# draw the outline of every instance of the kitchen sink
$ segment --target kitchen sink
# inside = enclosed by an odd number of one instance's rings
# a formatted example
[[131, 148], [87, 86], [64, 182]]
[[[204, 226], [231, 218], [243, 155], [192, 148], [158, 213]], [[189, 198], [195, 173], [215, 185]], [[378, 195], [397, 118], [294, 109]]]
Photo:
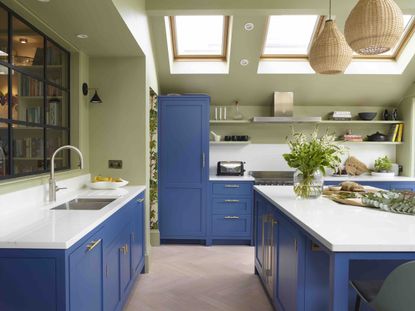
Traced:
[[116, 199], [111, 199], [107, 198], [103, 199], [95, 198], [77, 198], [52, 208], [52, 210], [100, 210], [115, 200]]

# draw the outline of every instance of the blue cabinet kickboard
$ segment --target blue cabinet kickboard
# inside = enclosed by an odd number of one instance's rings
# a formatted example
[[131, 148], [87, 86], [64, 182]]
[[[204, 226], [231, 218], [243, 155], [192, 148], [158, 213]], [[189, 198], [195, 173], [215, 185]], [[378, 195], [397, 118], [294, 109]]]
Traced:
[[129, 202], [108, 219], [67, 250], [33, 249], [0, 249], [0, 310], [63, 311], [91, 311], [100, 310], [117, 311], [122, 309], [135, 280], [144, 268], [144, 227], [144, 191], [135, 198]]

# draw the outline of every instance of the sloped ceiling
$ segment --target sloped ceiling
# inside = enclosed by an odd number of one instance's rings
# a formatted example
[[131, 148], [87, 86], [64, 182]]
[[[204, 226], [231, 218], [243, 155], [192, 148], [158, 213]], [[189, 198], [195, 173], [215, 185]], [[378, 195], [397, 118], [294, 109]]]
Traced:
[[[212, 104], [223, 105], [231, 104], [234, 99], [239, 99], [242, 105], [270, 105], [272, 101], [272, 95], [274, 91], [295, 91], [295, 105], [392, 105], [397, 104], [415, 79], [415, 57], [410, 63], [402, 75], [339, 75], [335, 76], [313, 75], [276, 75], [258, 75], [257, 71], [259, 58], [263, 42], [267, 15], [276, 14], [327, 14], [328, 1], [290, 0], [291, 1], [261, 0], [252, 1], [244, 0], [213, 0], [209, 1], [197, 0], [147, 0], [147, 11], [150, 16], [150, 23], [158, 71], [158, 75], [161, 93], [207, 93], [212, 96]], [[179, 14], [224, 14], [233, 16], [233, 27], [231, 36], [230, 73], [226, 75], [202, 75], [198, 74], [174, 75], [170, 74], [168, 59], [167, 42], [163, 16]], [[333, 11], [340, 29], [344, 29], [344, 24], [347, 17], [357, 0], [338, 0], [333, 2]], [[397, 2], [406, 14], [415, 14], [415, 1], [402, 0]], [[247, 22], [255, 23], [255, 29], [247, 33], [242, 26]], [[239, 63], [242, 58], [247, 58], [250, 62], [247, 67], [242, 67]]]

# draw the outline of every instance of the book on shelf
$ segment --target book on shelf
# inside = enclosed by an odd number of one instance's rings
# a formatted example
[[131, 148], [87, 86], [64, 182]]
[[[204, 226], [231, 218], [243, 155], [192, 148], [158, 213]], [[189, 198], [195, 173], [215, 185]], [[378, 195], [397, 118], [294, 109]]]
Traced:
[[402, 142], [403, 134], [403, 130], [404, 124], [402, 123], [398, 124], [394, 124], [390, 127], [388, 135], [388, 140], [392, 142]]
[[350, 134], [346, 134], [343, 136], [343, 140], [346, 142], [362, 142], [363, 140], [363, 139], [362, 135], [354, 135]]
[[39, 123], [41, 123], [41, 107], [30, 107], [26, 108], [26, 122]]

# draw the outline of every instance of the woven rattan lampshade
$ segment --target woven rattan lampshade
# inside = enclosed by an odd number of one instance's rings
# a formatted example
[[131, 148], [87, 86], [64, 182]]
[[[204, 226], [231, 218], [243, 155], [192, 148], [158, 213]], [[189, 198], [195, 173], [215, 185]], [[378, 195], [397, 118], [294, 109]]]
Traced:
[[310, 66], [318, 73], [323, 74], [336, 74], [343, 73], [351, 62], [353, 53], [351, 49], [348, 45], [343, 35], [337, 27], [335, 21], [331, 20], [327, 20], [325, 23], [324, 28], [312, 45], [309, 55]]
[[396, 3], [392, 0], [360, 0], [355, 7], [354, 7], [346, 21], [345, 28], [345, 36], [348, 43], [355, 52], [364, 55], [375, 55], [384, 53], [392, 49], [398, 42], [404, 30], [404, 25], [402, 12]]

